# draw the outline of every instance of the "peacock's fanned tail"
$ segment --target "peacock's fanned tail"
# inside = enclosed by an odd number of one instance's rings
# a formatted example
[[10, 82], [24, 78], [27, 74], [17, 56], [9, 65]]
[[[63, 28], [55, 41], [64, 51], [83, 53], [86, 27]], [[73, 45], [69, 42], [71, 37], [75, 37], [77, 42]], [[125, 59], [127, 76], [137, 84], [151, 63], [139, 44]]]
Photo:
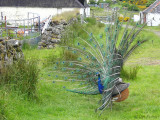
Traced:
[[[114, 25], [110, 24], [106, 25], [105, 31], [106, 35], [105, 37], [101, 35], [98, 39], [91, 33], [82, 28], [84, 32], [88, 35], [88, 39], [84, 39], [80, 37], [76, 37], [76, 41], [68, 44], [67, 45], [65, 41], [61, 46], [66, 54], [70, 55], [70, 57], [56, 62], [53, 68], [49, 69], [54, 72], [55, 78], [59, 79], [68, 80], [69, 80], [76, 83], [71, 86], [71, 87], [75, 87], [70, 89], [66, 88], [66, 90], [71, 92], [83, 94], [100, 94], [102, 91], [102, 96], [103, 96], [101, 100], [102, 104], [103, 105], [98, 108], [98, 110], [103, 110], [112, 104], [112, 93], [120, 77], [121, 70], [123, 66], [124, 63], [127, 59], [133, 52], [136, 48], [146, 41], [147, 40], [141, 41], [134, 42], [136, 41], [134, 41], [136, 37], [140, 32], [144, 26], [141, 28], [137, 28], [138, 24], [136, 25], [131, 29], [129, 28], [129, 24], [128, 22], [125, 28], [122, 36], [121, 39], [119, 35], [122, 28], [122, 22], [119, 22], [117, 15], [116, 14], [116, 18], [114, 20]], [[100, 80], [98, 76], [98, 75], [100, 75]], [[76, 82], [79, 81], [81, 82]]]

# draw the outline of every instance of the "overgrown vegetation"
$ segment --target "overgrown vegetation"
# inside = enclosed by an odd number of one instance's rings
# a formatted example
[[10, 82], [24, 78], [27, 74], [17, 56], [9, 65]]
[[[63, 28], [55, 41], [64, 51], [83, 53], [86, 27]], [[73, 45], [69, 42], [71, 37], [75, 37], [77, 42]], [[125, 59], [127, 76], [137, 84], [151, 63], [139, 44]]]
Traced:
[[80, 10], [76, 9], [73, 11], [63, 12], [62, 14], [58, 14], [58, 15], [53, 17], [52, 20], [55, 21], [66, 20], [67, 21], [71, 19], [72, 18], [77, 17], [78, 13], [79, 15], [79, 11]]
[[24, 94], [26, 97], [31, 98], [35, 98], [36, 96], [37, 85], [39, 72], [36, 61], [32, 60], [29, 61], [23, 60], [22, 59], [17, 61], [12, 64], [5, 67], [1, 70], [0, 81], [0, 87], [4, 87], [5, 86], [11, 90], [13, 90], [17, 92], [19, 94]]
[[132, 66], [134, 67], [130, 67], [129, 70], [128, 70], [124, 68], [122, 68], [121, 73], [121, 77], [125, 80], [133, 80], [137, 78], [137, 75], [139, 71], [140, 67], [141, 66]]

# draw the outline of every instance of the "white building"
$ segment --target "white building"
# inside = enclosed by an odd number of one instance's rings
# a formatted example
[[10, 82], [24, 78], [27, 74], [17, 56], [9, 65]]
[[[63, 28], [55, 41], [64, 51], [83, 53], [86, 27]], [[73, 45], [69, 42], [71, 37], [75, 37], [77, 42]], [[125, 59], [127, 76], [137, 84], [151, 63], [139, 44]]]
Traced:
[[160, 0], [156, 0], [156, 1], [143, 11], [141, 13], [140, 11], [140, 16], [141, 24], [146, 23], [147, 23], [147, 26], [159, 26], [160, 24]]
[[0, 0], [0, 9], [1, 17], [0, 21], [1, 20], [3, 15], [3, 20], [5, 15], [7, 18], [7, 20], [14, 19], [24, 19], [28, 17], [27, 14], [28, 12], [37, 13], [41, 18], [41, 20], [48, 18], [50, 15], [52, 16], [68, 11], [79, 10], [79, 13], [83, 15], [90, 16], [90, 8], [86, 2], [85, 0]]

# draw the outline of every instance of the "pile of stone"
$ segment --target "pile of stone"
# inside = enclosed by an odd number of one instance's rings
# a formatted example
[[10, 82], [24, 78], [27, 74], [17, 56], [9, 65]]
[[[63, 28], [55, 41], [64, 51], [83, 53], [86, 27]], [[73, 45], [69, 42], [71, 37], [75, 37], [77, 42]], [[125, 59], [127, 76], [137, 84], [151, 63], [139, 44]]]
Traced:
[[22, 45], [18, 40], [13, 39], [7, 40], [3, 38], [0, 38], [0, 71], [1, 69], [4, 65], [10, 64], [14, 63], [12, 62], [15, 61], [21, 58], [23, 58]]
[[42, 38], [40, 43], [39, 41], [38, 48], [40, 49], [44, 48], [51, 49], [55, 47], [55, 44], [61, 43], [60, 42], [62, 30], [63, 32], [65, 27], [66, 27], [67, 23], [67, 21], [66, 23], [63, 19], [63, 21], [52, 21], [51, 20], [50, 25], [45, 31], [42, 35]]
[[67, 23], [65, 20], [57, 21], [51, 21], [49, 24], [49, 26], [42, 35], [41, 43], [40, 41], [38, 44], [38, 49], [42, 49], [44, 48], [51, 49], [55, 47], [55, 43], [56, 44], [60, 43], [63, 31], [64, 31], [67, 25], [69, 25], [74, 22], [78, 20], [75, 18], [70, 19]]

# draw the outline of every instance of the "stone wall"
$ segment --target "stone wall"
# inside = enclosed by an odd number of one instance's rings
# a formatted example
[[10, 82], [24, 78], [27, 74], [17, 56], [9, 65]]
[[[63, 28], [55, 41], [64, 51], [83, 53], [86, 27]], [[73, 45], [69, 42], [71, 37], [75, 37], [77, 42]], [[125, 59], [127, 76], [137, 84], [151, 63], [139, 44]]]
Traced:
[[75, 18], [70, 19], [67, 23], [65, 20], [57, 21], [52, 21], [51, 20], [50, 25], [45, 31], [42, 35], [41, 43], [40, 41], [38, 44], [38, 49], [42, 49], [44, 48], [51, 49], [55, 47], [55, 43], [56, 44], [60, 43], [63, 31], [65, 30], [65, 27], [78, 20]]
[[14, 63], [12, 62], [21, 58], [23, 58], [23, 54], [21, 46], [22, 46], [20, 42], [19, 41], [14, 39], [6, 40], [4, 38], [0, 38], [0, 71], [2, 67], [8, 64], [10, 64]]

